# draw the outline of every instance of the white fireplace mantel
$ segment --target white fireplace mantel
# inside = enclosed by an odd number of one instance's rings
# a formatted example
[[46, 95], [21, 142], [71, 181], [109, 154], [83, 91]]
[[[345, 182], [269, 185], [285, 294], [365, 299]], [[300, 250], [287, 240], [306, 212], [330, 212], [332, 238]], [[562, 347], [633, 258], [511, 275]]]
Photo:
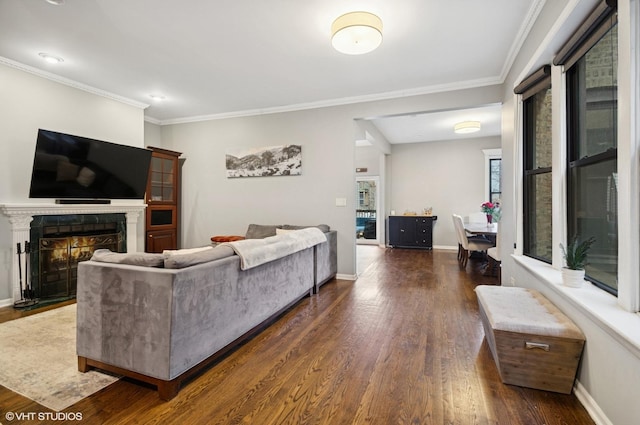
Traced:
[[[121, 202], [110, 204], [66, 204], [46, 203], [0, 204], [0, 209], [4, 215], [8, 217], [12, 232], [12, 251], [17, 253], [17, 244], [30, 240], [30, 224], [34, 216], [45, 215], [105, 214], [114, 213], [126, 213], [126, 229], [127, 252], [137, 252], [137, 229], [140, 213], [144, 212], [147, 204], [135, 202]], [[12, 272], [13, 298], [16, 302], [21, 299], [19, 280], [20, 280], [17, 254], [13, 256]]]

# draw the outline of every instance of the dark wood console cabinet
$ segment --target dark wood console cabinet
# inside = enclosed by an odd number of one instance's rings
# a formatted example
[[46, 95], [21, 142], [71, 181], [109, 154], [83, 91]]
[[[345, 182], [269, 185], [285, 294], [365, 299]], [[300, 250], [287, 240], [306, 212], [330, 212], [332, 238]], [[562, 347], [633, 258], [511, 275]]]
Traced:
[[389, 238], [389, 245], [393, 247], [406, 248], [432, 249], [433, 245], [432, 234], [433, 226], [433, 222], [437, 220], [437, 216], [389, 216], [388, 220]]
[[181, 153], [154, 147], [148, 147], [153, 151], [146, 192], [146, 236], [145, 251], [159, 253], [166, 249], [178, 249], [178, 240], [179, 180], [179, 157]]

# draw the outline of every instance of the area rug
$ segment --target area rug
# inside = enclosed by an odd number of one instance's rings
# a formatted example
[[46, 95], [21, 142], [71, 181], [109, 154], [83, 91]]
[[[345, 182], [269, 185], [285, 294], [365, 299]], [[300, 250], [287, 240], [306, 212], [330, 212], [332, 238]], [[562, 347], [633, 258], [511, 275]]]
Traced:
[[82, 373], [77, 370], [76, 341], [76, 305], [73, 304], [0, 324], [0, 385], [5, 387], [55, 411], [61, 411], [116, 381], [117, 377], [94, 371]]

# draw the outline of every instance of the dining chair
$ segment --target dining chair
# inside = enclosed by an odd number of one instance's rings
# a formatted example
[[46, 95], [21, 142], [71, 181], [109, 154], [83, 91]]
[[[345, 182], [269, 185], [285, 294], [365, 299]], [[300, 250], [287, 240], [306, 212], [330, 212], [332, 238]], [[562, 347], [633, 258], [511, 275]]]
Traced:
[[458, 255], [458, 260], [460, 267], [465, 268], [467, 264], [470, 253], [470, 251], [478, 251], [486, 253], [489, 248], [493, 247], [493, 243], [487, 240], [467, 237], [464, 227], [462, 216], [455, 214], [452, 215], [455, 230], [459, 242]]
[[[453, 219], [454, 229], [458, 243], [458, 251], [457, 258], [459, 263], [460, 263], [462, 254], [462, 250], [463, 242], [462, 237], [459, 231], [458, 230], [457, 221], [457, 217], [461, 217], [453, 213], [452, 217]], [[466, 238], [466, 231], [464, 235]]]
[[[473, 212], [468, 214], [468, 223], [486, 224], [487, 222], [486, 214], [482, 212]], [[474, 239], [491, 240], [484, 235], [473, 235], [465, 230], [466, 236]]]
[[486, 223], [487, 219], [485, 213], [479, 212], [473, 212], [468, 214], [468, 222], [471, 223]]

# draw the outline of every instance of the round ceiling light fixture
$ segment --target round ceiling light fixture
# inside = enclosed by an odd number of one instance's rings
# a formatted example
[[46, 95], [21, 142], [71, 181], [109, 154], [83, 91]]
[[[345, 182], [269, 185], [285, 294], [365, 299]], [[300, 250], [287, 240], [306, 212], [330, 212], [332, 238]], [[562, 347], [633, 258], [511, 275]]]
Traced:
[[454, 128], [454, 132], [458, 134], [467, 134], [476, 132], [481, 129], [481, 123], [478, 121], [465, 121], [455, 124]]
[[376, 49], [382, 42], [382, 20], [377, 16], [368, 12], [350, 12], [339, 17], [334, 21], [331, 27], [332, 38], [331, 39], [333, 47], [338, 51], [345, 54], [355, 55], [368, 53]]
[[149, 97], [156, 102], [161, 102], [165, 100], [165, 96], [158, 94], [150, 94]]
[[48, 63], [52, 64], [56, 64], [64, 62], [63, 58], [53, 55], [46, 53], [42, 52], [38, 55], [42, 58]]

